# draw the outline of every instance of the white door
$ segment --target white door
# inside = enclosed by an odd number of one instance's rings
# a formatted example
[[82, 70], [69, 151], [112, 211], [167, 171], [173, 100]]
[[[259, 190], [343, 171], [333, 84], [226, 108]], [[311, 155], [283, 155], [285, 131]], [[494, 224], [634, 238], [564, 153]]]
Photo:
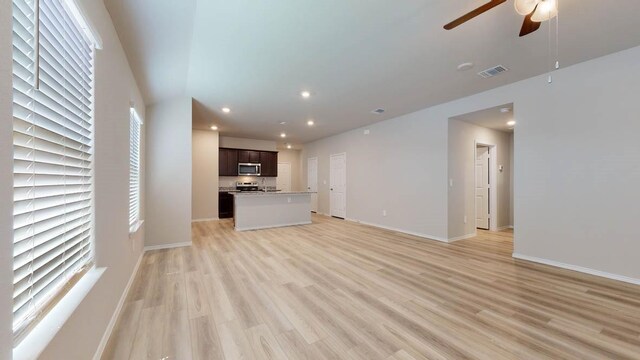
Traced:
[[330, 215], [335, 217], [344, 218], [346, 217], [346, 154], [341, 154], [331, 155], [330, 160]]
[[291, 163], [278, 163], [277, 167], [278, 169], [278, 175], [276, 183], [276, 189], [284, 191], [291, 191]]
[[489, 147], [479, 146], [476, 150], [475, 190], [476, 222], [476, 227], [482, 229], [488, 230], [490, 228], [489, 223], [490, 219], [489, 208], [489, 195], [490, 191], [489, 176]]
[[308, 158], [308, 174], [307, 179], [308, 183], [307, 190], [315, 193], [311, 195], [311, 212], [318, 212], [318, 193], [317, 195], [318, 187], [318, 158]]

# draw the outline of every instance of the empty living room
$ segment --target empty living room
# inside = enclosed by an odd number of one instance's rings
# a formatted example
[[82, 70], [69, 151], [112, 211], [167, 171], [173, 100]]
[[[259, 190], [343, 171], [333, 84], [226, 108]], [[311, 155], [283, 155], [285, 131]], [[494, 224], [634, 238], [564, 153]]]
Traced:
[[341, 1], [79, 0], [0, 0], [0, 360], [115, 360], [344, 359], [348, 360], [569, 359], [640, 359], [640, 33], [637, 29], [640, 0], [345, 0]]

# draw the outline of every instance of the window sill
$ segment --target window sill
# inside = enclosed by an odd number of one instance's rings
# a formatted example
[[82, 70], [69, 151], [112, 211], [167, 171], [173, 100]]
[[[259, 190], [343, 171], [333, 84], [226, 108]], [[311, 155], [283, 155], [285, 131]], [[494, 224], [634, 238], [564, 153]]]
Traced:
[[129, 233], [129, 238], [132, 238], [140, 229], [144, 223], [144, 220], [140, 220], [133, 224], [134, 225], [130, 226]]
[[97, 283], [104, 273], [107, 268], [94, 268], [89, 270], [55, 306], [31, 331], [13, 350], [13, 359], [17, 360], [38, 358], [82, 302], [87, 295]]

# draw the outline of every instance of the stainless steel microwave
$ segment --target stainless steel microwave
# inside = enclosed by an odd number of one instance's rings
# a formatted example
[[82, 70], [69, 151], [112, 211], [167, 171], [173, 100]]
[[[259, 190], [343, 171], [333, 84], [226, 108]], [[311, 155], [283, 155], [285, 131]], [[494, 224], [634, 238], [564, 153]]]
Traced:
[[261, 174], [261, 164], [255, 163], [239, 163], [238, 166], [238, 175], [241, 176], [260, 176]]

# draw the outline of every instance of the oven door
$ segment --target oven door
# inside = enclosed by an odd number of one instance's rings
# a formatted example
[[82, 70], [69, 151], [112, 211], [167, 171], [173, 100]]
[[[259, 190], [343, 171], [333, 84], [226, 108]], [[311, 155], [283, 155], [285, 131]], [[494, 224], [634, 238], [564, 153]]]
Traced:
[[261, 166], [260, 164], [250, 163], [239, 163], [238, 166], [238, 175], [241, 176], [260, 176], [261, 174]]

